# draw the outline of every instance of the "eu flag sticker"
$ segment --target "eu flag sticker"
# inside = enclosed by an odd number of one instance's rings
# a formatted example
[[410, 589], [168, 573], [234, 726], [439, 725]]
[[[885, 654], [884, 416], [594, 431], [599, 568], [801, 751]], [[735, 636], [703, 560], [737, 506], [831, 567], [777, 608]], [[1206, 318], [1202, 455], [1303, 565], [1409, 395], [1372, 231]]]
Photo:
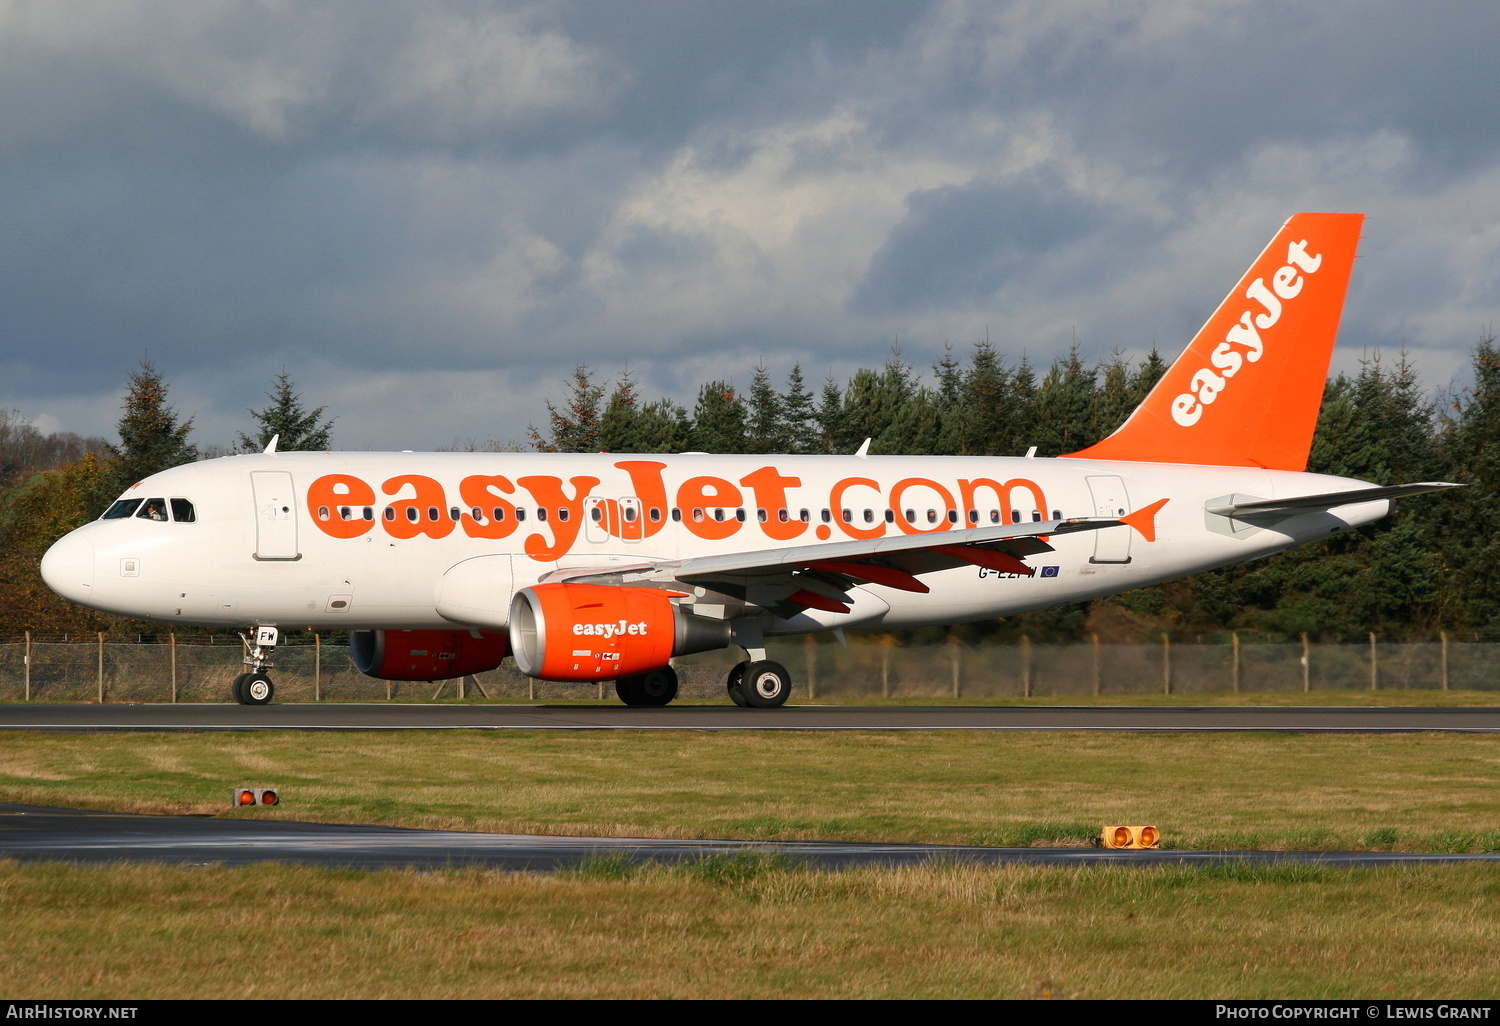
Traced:
[[1045, 566], [1041, 567], [1041, 572], [1040, 576], [1044, 578], [1057, 577], [1059, 573], [1059, 567], [1054, 565], [1055, 566]]

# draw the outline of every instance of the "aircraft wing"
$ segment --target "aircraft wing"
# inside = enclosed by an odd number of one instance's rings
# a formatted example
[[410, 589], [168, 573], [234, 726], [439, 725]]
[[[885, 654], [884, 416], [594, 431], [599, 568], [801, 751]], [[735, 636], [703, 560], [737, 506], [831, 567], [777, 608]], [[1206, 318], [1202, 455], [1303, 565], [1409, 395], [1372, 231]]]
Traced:
[[1374, 487], [1280, 499], [1211, 502], [1204, 507], [1208, 513], [1224, 516], [1274, 515], [1279, 513], [1305, 510], [1330, 509], [1339, 506], [1375, 500], [1397, 498], [1463, 486], [1459, 484], [1444, 482], [1421, 482], [1401, 485]]
[[818, 543], [627, 565], [558, 570], [543, 579], [669, 587], [698, 587], [739, 598], [751, 605], [779, 610], [783, 615], [809, 608], [845, 613], [849, 607], [844, 597], [852, 588], [868, 583], [924, 594], [930, 588], [919, 579], [924, 574], [968, 565], [1029, 577], [1035, 572], [1023, 559], [1053, 550], [1048, 537], [1127, 525], [1154, 536], [1154, 515], [1165, 500], [1122, 518], [1077, 518], [970, 528], [861, 540]]

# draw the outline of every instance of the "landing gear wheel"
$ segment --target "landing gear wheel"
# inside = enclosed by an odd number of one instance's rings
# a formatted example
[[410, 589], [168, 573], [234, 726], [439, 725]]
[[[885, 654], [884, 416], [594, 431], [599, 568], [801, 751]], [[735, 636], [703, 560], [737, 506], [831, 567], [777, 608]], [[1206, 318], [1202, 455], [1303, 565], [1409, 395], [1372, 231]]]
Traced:
[[235, 677], [231, 687], [231, 693], [235, 702], [239, 704], [249, 704], [244, 688], [245, 682], [252, 675], [248, 673], [243, 673]]
[[264, 673], [252, 673], [245, 675], [241, 689], [245, 704], [254, 705], [264, 705], [270, 703], [274, 694], [274, 684]]
[[730, 698], [736, 706], [745, 707], [747, 703], [743, 688], [743, 683], [746, 669], [750, 664], [748, 660], [736, 664], [729, 672], [726, 683], [726, 688]]
[[672, 667], [664, 667], [646, 673], [616, 680], [615, 685], [617, 695], [624, 704], [635, 706], [665, 706], [675, 698], [678, 692], [678, 677]]
[[747, 706], [759, 708], [771, 708], [783, 705], [789, 696], [791, 688], [791, 679], [788, 671], [780, 663], [770, 660], [750, 662], [745, 669], [741, 690]]

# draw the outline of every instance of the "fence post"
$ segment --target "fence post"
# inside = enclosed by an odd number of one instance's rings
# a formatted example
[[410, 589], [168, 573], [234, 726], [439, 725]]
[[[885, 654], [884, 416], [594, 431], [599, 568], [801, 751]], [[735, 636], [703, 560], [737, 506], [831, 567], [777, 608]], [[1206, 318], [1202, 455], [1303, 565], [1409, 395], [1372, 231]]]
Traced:
[[1162, 642], [1163, 680], [1164, 694], [1172, 695], [1171, 649], [1169, 635], [1164, 631], [1161, 635]]
[[1308, 636], [1305, 632], [1300, 634], [1302, 648], [1301, 665], [1303, 692], [1306, 693], [1310, 691], [1310, 646]]
[[23, 659], [24, 665], [24, 695], [25, 701], [31, 701], [31, 633], [28, 629], [25, 633], [25, 650]]
[[1241, 689], [1241, 661], [1240, 644], [1237, 632], [1231, 632], [1232, 658], [1232, 692], [1238, 694]]
[[1097, 633], [1091, 633], [1092, 677], [1092, 695], [1096, 697], [1101, 694], [1101, 648]]
[[1378, 689], [1378, 666], [1376, 640], [1376, 635], [1373, 631], [1368, 634], [1369, 639], [1370, 659], [1370, 690], [1374, 691]]
[[892, 638], [888, 635], [881, 640], [881, 668], [882, 698], [890, 698], [889, 678], [890, 656]]
[[535, 678], [528, 677], [528, 701], [536, 701], [535, 684]]
[[467, 675], [459, 677], [457, 684], [457, 693], [460, 700], [466, 699], [466, 689]]
[[169, 646], [171, 673], [171, 700], [174, 705], [178, 702], [178, 685], [177, 662], [175, 632], [170, 632], [169, 637]]
[[98, 701], [101, 705], [104, 701], [104, 632], [100, 631], [97, 635], [97, 685]]
[[1028, 698], [1032, 697], [1032, 663], [1031, 642], [1029, 636], [1022, 634], [1020, 638], [1020, 644], [1022, 668], [1023, 697]]
[[950, 640], [950, 649], [952, 684], [952, 697], [956, 698], [960, 697], [961, 683], [961, 644], [957, 638], [953, 636]]
[[809, 699], [816, 699], [816, 643], [813, 635], [808, 633], [805, 637], [804, 648], [804, 672], [807, 682]]
[[1447, 691], [1449, 688], [1448, 642], [1448, 637], [1445, 631], [1440, 632], [1441, 654], [1441, 669], [1440, 684], [1441, 690]]
[[321, 641], [320, 634], [314, 632], [314, 702], [321, 702]]

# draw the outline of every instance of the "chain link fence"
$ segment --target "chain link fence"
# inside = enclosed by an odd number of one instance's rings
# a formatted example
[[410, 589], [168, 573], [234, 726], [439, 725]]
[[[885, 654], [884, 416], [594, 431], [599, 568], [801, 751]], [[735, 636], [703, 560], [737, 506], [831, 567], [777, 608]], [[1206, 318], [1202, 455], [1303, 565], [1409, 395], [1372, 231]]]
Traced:
[[[880, 635], [851, 638], [847, 647], [825, 636], [770, 641], [767, 654], [788, 667], [801, 694], [808, 698], [1067, 697], [1153, 693], [1190, 694], [1347, 690], [1500, 689], [1495, 644], [1440, 641], [1415, 643], [1315, 644], [1240, 643], [1236, 638], [1221, 644], [1033, 644], [1023, 638], [1019, 643], [906, 645]], [[228, 644], [137, 642], [20, 639], [0, 642], [0, 701], [83, 702], [227, 702], [233, 678], [245, 670], [239, 641]], [[275, 651], [273, 676], [277, 701], [426, 701], [444, 698], [535, 699], [613, 697], [613, 686], [535, 681], [520, 674], [509, 660], [499, 669], [448, 682], [383, 682], [355, 670], [346, 645], [324, 645], [316, 638], [314, 644], [283, 645]], [[737, 649], [675, 659], [684, 698], [722, 697], [726, 672], [740, 657]]]

